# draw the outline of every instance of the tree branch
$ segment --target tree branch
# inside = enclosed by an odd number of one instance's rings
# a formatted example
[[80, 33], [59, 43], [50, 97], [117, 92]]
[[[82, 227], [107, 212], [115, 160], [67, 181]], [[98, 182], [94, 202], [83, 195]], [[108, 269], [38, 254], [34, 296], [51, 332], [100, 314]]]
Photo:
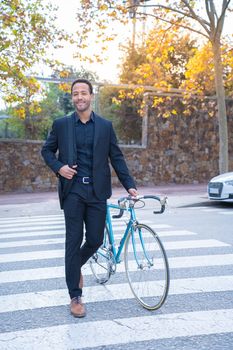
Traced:
[[216, 29], [216, 33], [219, 33], [221, 35], [223, 28], [225, 18], [225, 14], [227, 9], [229, 5], [231, 0], [223, 0], [222, 7], [222, 11], [218, 21]]
[[[194, 29], [188, 26], [176, 23], [174, 24], [171, 23], [171, 21], [163, 19], [161, 17], [151, 14], [146, 14], [146, 16], [150, 16], [169, 24], [174, 25], [176, 25], [182, 28], [187, 29], [191, 31], [201, 35], [208, 39], [209, 41], [209, 36], [200, 31]], [[140, 13], [140, 12], [137, 14], [141, 15], [145, 15], [144, 13]]]
[[202, 18], [198, 16], [190, 5], [187, 0], [181, 0], [188, 9], [191, 14], [191, 18], [192, 18], [198, 22], [204, 29], [207, 33], [208, 34], [208, 38], [209, 38], [210, 32], [209, 28], [206, 26], [209, 26], [209, 23]]
[[214, 4], [212, 0], [205, 0], [206, 10], [208, 17], [210, 21], [211, 34], [212, 33], [213, 33], [212, 38], [213, 36], [213, 41], [215, 41], [216, 35], [216, 31], [215, 16], [214, 18], [215, 14], [218, 22], [218, 18]]
[[[170, 6], [158, 5], [134, 5], [132, 6], [128, 6], [127, 9], [133, 8], [136, 7], [141, 7], [145, 8], [150, 7], [162, 9], [168, 10], [172, 12], [174, 12], [186, 17], [193, 19], [193, 18], [188, 12], [184, 12], [174, 8], [168, 7]], [[209, 23], [203, 19], [201, 18], [202, 21], [207, 25], [209, 25]]]

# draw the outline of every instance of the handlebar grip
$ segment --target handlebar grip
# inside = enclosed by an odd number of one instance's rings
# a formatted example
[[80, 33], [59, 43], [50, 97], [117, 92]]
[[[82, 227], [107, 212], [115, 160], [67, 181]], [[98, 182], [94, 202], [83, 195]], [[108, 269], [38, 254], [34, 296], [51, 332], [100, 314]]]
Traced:
[[164, 203], [161, 207], [161, 210], [157, 211], [153, 211], [154, 214], [160, 214], [164, 212], [165, 210], [165, 205]]
[[121, 218], [123, 216], [124, 212], [123, 208], [122, 210], [121, 208], [119, 214], [115, 215], [112, 215], [112, 218], [117, 219]]

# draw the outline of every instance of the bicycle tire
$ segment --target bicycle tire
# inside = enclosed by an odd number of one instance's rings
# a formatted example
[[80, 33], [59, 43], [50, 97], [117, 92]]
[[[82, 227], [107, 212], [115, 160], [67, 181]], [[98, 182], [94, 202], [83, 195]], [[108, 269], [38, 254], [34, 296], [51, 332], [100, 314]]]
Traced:
[[[166, 300], [168, 294], [170, 281], [169, 267], [166, 252], [160, 239], [156, 233], [149, 226], [142, 224], [137, 224], [129, 233], [126, 239], [125, 245], [124, 256], [125, 267], [127, 279], [133, 294], [140, 304], [145, 308], [149, 310], [155, 310], [160, 308]], [[140, 240], [140, 234], [142, 238]]]
[[99, 249], [97, 251], [89, 260], [89, 264], [92, 272], [95, 278], [97, 283], [102, 284], [106, 283], [109, 279], [111, 275], [112, 271], [112, 256], [111, 247], [109, 239], [109, 232], [107, 226], [105, 226], [103, 243]]

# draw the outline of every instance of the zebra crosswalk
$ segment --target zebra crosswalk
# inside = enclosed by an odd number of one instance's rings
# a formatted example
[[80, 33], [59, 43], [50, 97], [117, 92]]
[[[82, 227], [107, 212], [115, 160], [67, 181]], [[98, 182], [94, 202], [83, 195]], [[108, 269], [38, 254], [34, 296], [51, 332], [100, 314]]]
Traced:
[[[88, 322], [80, 324], [74, 324], [54, 326], [46, 329], [42, 328], [38, 328], [34, 330], [26, 330], [24, 333], [26, 338], [22, 338], [21, 331], [5, 334], [3, 338], [0, 334], [0, 342], [3, 340], [6, 346], [1, 349], [22, 349], [29, 350], [41, 348], [42, 349], [73, 349], [74, 344], [76, 349], [83, 349], [87, 347], [87, 339], [84, 335], [92, 335], [96, 333], [97, 337], [89, 336], [88, 347], [93, 349], [97, 346], [108, 346], [111, 350], [111, 345], [131, 342], [144, 341], [183, 336], [205, 335], [222, 332], [223, 324], [225, 332], [233, 332], [232, 317], [233, 309], [227, 310], [220, 310], [197, 312], [176, 313], [169, 315], [169, 320], [165, 315], [124, 318], [109, 320]], [[39, 339], [39, 347], [32, 347], [32, 344]]]
[[[135, 349], [135, 344], [144, 342], [143, 348], [155, 349], [158, 341], [163, 341], [164, 349], [169, 347], [166, 343], [171, 339], [179, 337], [187, 338], [222, 334], [233, 335], [233, 310], [226, 301], [233, 297], [233, 250], [231, 245], [221, 240], [201, 237], [198, 233], [183, 228], [178, 229], [167, 224], [155, 223], [148, 219], [143, 221], [154, 229], [161, 237], [168, 255], [171, 275], [171, 281], [168, 299], [161, 309], [155, 312], [144, 310], [135, 300], [125, 278], [123, 262], [117, 266], [117, 271], [106, 285], [96, 285], [90, 268], [87, 263], [83, 269], [85, 285], [84, 290], [84, 300], [87, 306], [87, 317], [83, 319], [74, 319], [69, 312], [69, 300], [64, 277], [64, 221], [62, 215], [42, 215], [37, 216], [10, 218], [0, 218], [0, 225], [0, 346], [1, 350], [66, 349]], [[125, 224], [123, 220], [115, 220], [114, 224], [117, 240], [119, 240]], [[150, 281], [149, 293], [155, 294], [153, 281]]]

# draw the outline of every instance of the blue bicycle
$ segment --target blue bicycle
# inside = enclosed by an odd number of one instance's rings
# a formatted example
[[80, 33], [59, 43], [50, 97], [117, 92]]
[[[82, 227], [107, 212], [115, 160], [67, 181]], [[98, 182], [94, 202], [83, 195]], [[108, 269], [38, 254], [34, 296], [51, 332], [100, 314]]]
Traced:
[[[103, 284], [107, 282], [112, 274], [116, 273], [116, 267], [121, 261], [121, 254], [124, 247], [124, 260], [126, 276], [131, 290], [134, 296], [143, 307], [149, 310], [155, 310], [161, 307], [165, 301], [168, 294], [170, 281], [168, 259], [162, 243], [156, 232], [151, 228], [143, 223], [139, 223], [136, 217], [135, 209], [139, 207], [141, 208], [145, 206], [145, 200], [150, 199], [157, 200], [160, 206], [159, 210], [153, 212], [156, 214], [163, 213], [166, 205], [166, 198], [162, 198], [155, 196], [137, 196], [137, 198], [128, 196], [118, 199], [118, 205], [112, 204], [108, 204], [103, 244], [93, 256], [89, 259], [91, 269], [98, 283]], [[112, 218], [121, 218], [124, 213], [128, 214], [127, 226], [122, 236], [118, 247], [117, 248], [112, 225]], [[111, 214], [111, 210], [120, 210], [116, 216]]]

